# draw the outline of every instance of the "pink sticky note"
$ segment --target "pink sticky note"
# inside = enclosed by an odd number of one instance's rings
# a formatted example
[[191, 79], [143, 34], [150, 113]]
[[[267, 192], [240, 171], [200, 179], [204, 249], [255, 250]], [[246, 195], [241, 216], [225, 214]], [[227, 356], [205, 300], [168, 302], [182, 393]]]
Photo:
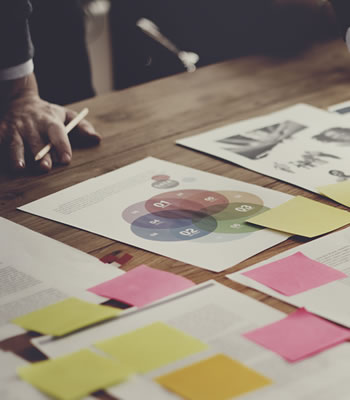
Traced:
[[103, 297], [118, 300], [136, 306], [141, 307], [154, 301], [188, 288], [194, 286], [193, 282], [180, 276], [174, 274], [149, 267], [145, 265], [140, 265], [121, 276], [105, 282], [87, 290]]
[[297, 361], [322, 351], [346, 340], [350, 337], [350, 329], [344, 328], [316, 316], [308, 312], [303, 307], [280, 321], [273, 323], [261, 328], [245, 333], [243, 336], [268, 349], [277, 353], [290, 362]]
[[348, 276], [342, 272], [311, 259], [300, 252], [298, 252], [290, 256], [243, 273], [242, 274], [279, 292], [287, 296], [291, 296], [328, 283], [337, 280], [342, 279]]

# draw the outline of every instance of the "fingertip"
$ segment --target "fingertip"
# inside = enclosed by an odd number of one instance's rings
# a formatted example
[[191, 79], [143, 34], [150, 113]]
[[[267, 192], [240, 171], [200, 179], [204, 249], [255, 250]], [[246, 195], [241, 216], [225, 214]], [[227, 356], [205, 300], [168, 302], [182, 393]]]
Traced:
[[71, 162], [72, 157], [69, 153], [65, 152], [61, 157], [61, 163], [67, 165]]
[[25, 170], [26, 167], [25, 162], [24, 160], [15, 160], [14, 162], [13, 160], [12, 167], [13, 171], [20, 173]]
[[47, 158], [42, 159], [39, 165], [41, 170], [45, 172], [46, 172], [50, 171], [52, 167], [52, 163], [51, 159]]

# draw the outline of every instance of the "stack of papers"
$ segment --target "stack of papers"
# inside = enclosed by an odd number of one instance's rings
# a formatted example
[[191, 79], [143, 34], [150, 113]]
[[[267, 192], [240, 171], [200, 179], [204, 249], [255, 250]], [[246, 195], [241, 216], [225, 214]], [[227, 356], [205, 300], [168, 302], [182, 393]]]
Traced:
[[[48, 396], [61, 400], [80, 399], [102, 389], [122, 400], [135, 400], [150, 395], [152, 399], [225, 400], [238, 397], [246, 400], [318, 398], [328, 390], [338, 400], [347, 399], [350, 388], [347, 375], [350, 345], [344, 342], [350, 338], [350, 318], [348, 313], [350, 277], [350, 228], [333, 233], [228, 276], [233, 280], [295, 305], [299, 309], [287, 316], [282, 313], [213, 281], [198, 285], [180, 276], [144, 265], [135, 268], [126, 273], [80, 252], [0, 218], [0, 230], [6, 233], [0, 245], [0, 262], [3, 317], [0, 323], [0, 340], [28, 330], [45, 335], [32, 340], [33, 344], [51, 359], [27, 365], [13, 355], [0, 354], [0, 360], [10, 367], [0, 374], [1, 394], [20, 399], [28, 382], [34, 387], [26, 391], [26, 398], [44, 399]], [[120, 169], [71, 187], [21, 207], [25, 211], [120, 241], [212, 271], [219, 272], [285, 240], [291, 235], [315, 238], [350, 224], [350, 213], [300, 196], [293, 197], [283, 193], [151, 158], [147, 158]], [[323, 195], [350, 208], [350, 173], [348, 159], [350, 144], [350, 119], [302, 103], [274, 113], [234, 124], [178, 141], [182, 145], [214, 155], [248, 168]], [[107, 299], [114, 299], [136, 307], [124, 311], [101, 305]], [[15, 243], [21, 243], [21, 251], [17, 251]]]

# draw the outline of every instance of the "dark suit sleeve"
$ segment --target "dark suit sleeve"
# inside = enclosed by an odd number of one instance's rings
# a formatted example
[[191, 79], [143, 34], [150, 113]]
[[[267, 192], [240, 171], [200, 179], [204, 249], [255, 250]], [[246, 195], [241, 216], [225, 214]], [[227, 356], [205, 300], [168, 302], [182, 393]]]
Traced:
[[337, 18], [339, 27], [342, 35], [345, 40], [346, 33], [348, 29], [350, 26], [350, 0], [331, 0], [331, 3], [335, 11]]
[[30, 0], [0, 0], [0, 69], [7, 68], [21, 64], [31, 59], [34, 51], [30, 36], [28, 21], [32, 8]]

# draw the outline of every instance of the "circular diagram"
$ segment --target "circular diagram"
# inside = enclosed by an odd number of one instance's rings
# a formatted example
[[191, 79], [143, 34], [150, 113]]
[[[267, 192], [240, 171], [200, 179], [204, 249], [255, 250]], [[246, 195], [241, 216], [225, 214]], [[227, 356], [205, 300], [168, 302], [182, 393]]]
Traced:
[[132, 232], [142, 238], [157, 241], [181, 241], [194, 240], [207, 243], [212, 242], [224, 242], [242, 238], [262, 228], [245, 223], [247, 219], [268, 209], [263, 205], [263, 201], [256, 195], [244, 192], [234, 191], [212, 191], [193, 189], [183, 189], [159, 194], [143, 202], [136, 203], [124, 210], [123, 217], [131, 226]]

